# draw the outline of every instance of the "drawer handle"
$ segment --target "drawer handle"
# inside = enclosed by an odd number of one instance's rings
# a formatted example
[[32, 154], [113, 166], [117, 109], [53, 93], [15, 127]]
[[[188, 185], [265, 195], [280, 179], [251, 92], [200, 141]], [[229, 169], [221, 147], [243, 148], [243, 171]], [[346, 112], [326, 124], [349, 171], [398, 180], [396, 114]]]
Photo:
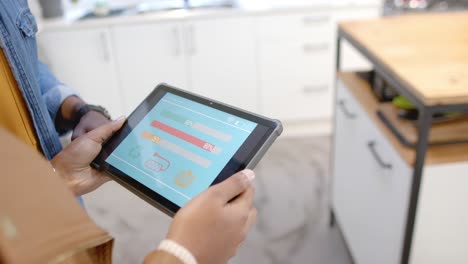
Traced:
[[376, 142], [374, 141], [370, 141], [368, 144], [368, 146], [371, 152], [375, 159], [378, 163], [383, 169], [392, 169], [392, 164], [384, 162], [383, 160], [378, 153], [376, 149]]
[[310, 44], [305, 44], [303, 47], [304, 52], [307, 53], [316, 52], [321, 51], [328, 50], [329, 46], [328, 44], [312, 44], [308, 43]]
[[326, 85], [308, 85], [303, 87], [303, 93], [307, 94], [314, 93], [319, 93], [324, 92], [328, 90], [328, 86]]
[[346, 108], [346, 104], [345, 100], [340, 100], [338, 103], [339, 106], [342, 111], [347, 118], [352, 119], [356, 119], [357, 115], [348, 110], [347, 106]]
[[329, 16], [307, 16], [303, 18], [303, 21], [304, 25], [310, 25], [314, 24], [323, 23], [329, 21]]

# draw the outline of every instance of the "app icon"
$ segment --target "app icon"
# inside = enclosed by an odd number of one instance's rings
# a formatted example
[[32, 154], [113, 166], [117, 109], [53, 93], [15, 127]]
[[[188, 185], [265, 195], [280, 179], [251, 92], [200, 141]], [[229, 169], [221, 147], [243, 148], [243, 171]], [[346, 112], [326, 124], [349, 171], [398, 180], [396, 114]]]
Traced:
[[142, 147], [137, 145], [135, 146], [134, 146], [129, 150], [128, 154], [130, 158], [134, 160], [138, 160], [141, 156], [141, 153]]
[[186, 120], [184, 123], [186, 126], [191, 127], [192, 127], [194, 123], [192, 123], [194, 122], [190, 120]]
[[169, 160], [163, 157], [159, 154], [155, 152], [152, 159], [148, 159], [144, 164], [146, 168], [158, 173], [159, 172], [165, 171], [169, 168], [171, 163], [170, 162]]
[[178, 186], [184, 188], [186, 188], [191, 185], [195, 178], [196, 178], [193, 174], [191, 170], [186, 170], [188, 171], [181, 171], [176, 175], [174, 179], [174, 183]]

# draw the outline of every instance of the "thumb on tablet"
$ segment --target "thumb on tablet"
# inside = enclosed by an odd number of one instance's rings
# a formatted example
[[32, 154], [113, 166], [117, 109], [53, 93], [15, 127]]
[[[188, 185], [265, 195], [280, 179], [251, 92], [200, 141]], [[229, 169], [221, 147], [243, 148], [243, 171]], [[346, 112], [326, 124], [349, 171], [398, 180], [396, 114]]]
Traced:
[[214, 186], [213, 187], [215, 192], [219, 193], [223, 198], [223, 202], [227, 203], [234, 198], [245, 191], [252, 183], [255, 177], [255, 173], [252, 170], [246, 169], [239, 172], [230, 177], [224, 181]]
[[87, 137], [99, 144], [102, 144], [118, 130], [121, 128], [124, 123], [126, 119], [124, 116], [122, 116], [115, 120], [99, 127], [85, 134]]

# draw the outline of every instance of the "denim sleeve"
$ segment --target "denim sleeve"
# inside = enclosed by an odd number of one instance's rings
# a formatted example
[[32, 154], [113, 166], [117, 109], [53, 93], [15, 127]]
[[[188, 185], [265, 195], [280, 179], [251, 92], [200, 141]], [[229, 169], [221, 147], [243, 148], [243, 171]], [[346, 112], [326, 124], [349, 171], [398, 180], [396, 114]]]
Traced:
[[38, 62], [39, 84], [41, 92], [52, 120], [55, 120], [56, 115], [58, 112], [63, 101], [70, 96], [74, 95], [79, 97], [79, 94], [73, 89], [58, 81], [54, 74], [50, 70], [47, 65], [39, 61]]

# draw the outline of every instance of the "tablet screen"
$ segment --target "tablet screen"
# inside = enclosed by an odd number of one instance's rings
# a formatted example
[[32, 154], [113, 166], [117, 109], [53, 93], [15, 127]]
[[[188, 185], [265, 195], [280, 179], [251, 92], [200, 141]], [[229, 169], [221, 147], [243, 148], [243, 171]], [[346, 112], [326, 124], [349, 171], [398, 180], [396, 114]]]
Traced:
[[198, 194], [209, 187], [241, 146], [258, 125], [257, 123], [241, 118], [171, 93], [166, 93], [143, 118], [107, 158], [106, 162], [133, 178], [177, 205], [181, 207]]

